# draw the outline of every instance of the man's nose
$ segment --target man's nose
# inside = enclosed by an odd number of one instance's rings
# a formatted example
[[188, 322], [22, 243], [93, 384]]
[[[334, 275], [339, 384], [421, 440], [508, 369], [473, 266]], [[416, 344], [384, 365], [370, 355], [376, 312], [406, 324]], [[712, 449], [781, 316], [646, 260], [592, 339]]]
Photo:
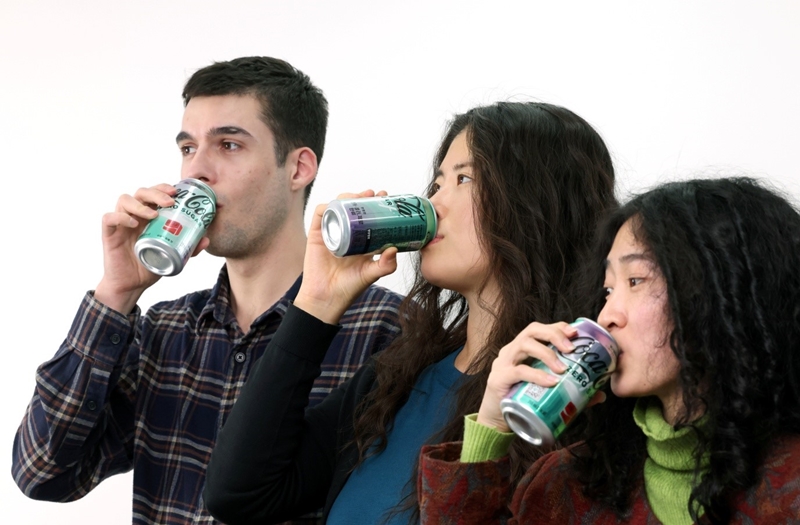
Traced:
[[183, 174], [183, 178], [189, 178], [196, 179], [211, 185], [216, 181], [216, 172], [213, 161], [204, 149], [198, 148], [184, 164], [185, 170]]

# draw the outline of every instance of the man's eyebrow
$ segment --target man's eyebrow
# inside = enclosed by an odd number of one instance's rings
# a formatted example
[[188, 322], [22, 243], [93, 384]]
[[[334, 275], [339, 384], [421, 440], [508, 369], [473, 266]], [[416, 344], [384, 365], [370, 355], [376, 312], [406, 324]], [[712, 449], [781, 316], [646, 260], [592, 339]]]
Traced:
[[[246, 130], [237, 126], [220, 126], [222, 127], [211, 128], [207, 134], [209, 136], [234, 135], [244, 135], [249, 137], [253, 136]], [[179, 143], [185, 140], [193, 140], [192, 135], [184, 131], [180, 131], [176, 137], [176, 142]]]
[[237, 126], [222, 126], [220, 127], [212, 128], [208, 133], [209, 136], [230, 135], [244, 135], [249, 137], [253, 137], [249, 132], [244, 129]]

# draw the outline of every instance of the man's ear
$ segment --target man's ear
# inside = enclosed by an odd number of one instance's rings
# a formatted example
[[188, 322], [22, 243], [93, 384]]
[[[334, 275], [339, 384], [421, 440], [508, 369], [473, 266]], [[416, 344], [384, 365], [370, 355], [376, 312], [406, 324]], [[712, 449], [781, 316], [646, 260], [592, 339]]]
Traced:
[[313, 182], [317, 174], [318, 168], [318, 163], [316, 155], [309, 147], [302, 147], [291, 152], [287, 157], [287, 164], [291, 163], [290, 168], [291, 177], [290, 186], [292, 191], [301, 190]]

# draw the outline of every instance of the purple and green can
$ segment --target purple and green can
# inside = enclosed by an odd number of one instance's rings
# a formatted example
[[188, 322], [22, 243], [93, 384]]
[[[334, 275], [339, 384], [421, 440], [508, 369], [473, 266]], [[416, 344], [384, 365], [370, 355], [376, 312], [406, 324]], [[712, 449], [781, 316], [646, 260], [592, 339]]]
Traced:
[[[605, 385], [616, 368], [619, 351], [617, 343], [607, 331], [595, 322], [585, 318], [579, 318], [570, 324], [577, 329], [577, 336], [571, 339], [575, 347], [574, 352], [563, 354], [550, 345], [567, 368], [556, 385], [549, 388], [526, 382], [516, 384], [501, 402], [501, 410], [510, 429], [527, 441], [535, 445], [551, 446], [569, 424], [587, 405], [589, 401], [600, 388]], [[550, 368], [537, 360], [532, 366], [550, 373]]]
[[216, 214], [216, 194], [210, 186], [196, 179], [184, 179], [175, 185], [177, 192], [172, 206], [158, 209], [158, 216], [149, 222], [135, 244], [134, 249], [139, 260], [149, 271], [162, 276], [176, 275], [181, 271], [199, 243]]
[[419, 250], [435, 237], [437, 225], [436, 213], [429, 199], [413, 195], [391, 196], [333, 200], [322, 214], [322, 237], [327, 248], [338, 257], [360, 254], [378, 253], [393, 245], [400, 251], [410, 251]]

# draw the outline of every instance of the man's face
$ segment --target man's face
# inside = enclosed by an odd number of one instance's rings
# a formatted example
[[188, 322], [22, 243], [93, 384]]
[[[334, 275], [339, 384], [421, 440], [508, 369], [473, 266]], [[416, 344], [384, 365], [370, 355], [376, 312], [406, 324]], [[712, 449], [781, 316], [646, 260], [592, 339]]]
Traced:
[[177, 143], [183, 156], [181, 177], [198, 179], [210, 185], [217, 195], [217, 214], [207, 233], [211, 243], [206, 250], [211, 254], [232, 259], [250, 257], [267, 249], [276, 232], [283, 226], [290, 209], [290, 177], [285, 168], [278, 166], [275, 153], [273, 133], [260, 117], [261, 105], [254, 96], [225, 95], [192, 98], [186, 106]]

